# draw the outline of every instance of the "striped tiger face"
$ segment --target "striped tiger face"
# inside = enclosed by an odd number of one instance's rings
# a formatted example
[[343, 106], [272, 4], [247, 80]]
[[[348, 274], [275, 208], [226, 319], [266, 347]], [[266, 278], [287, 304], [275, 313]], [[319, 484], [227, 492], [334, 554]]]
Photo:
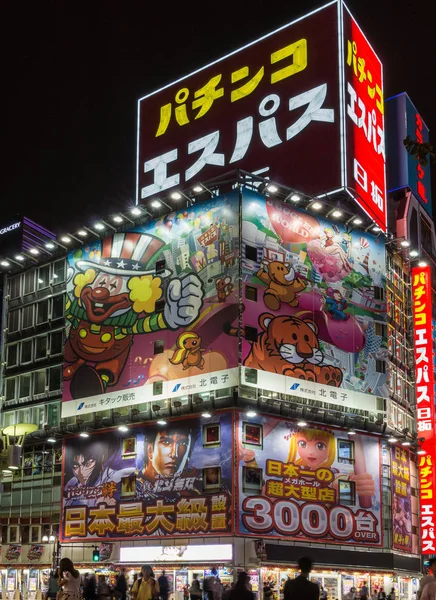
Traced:
[[315, 365], [322, 363], [324, 358], [323, 354], [319, 347], [319, 343], [317, 335], [318, 331], [317, 325], [312, 321], [308, 319], [301, 319], [291, 316], [281, 316], [273, 318], [267, 318], [263, 320], [263, 325], [270, 341], [272, 341], [276, 349], [282, 358], [286, 361], [293, 364], [298, 364], [305, 361]]

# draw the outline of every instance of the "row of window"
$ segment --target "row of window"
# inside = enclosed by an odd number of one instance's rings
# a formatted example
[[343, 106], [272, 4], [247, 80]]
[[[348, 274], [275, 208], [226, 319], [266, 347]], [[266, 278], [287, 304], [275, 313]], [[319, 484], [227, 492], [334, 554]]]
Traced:
[[39, 429], [42, 429], [46, 423], [50, 427], [57, 427], [60, 423], [60, 402], [52, 402], [39, 405], [1, 412], [2, 428], [3, 428], [20, 423], [33, 423], [37, 425]]
[[5, 378], [4, 391], [5, 401], [25, 400], [29, 400], [41, 394], [61, 392], [62, 370], [62, 365], [54, 366], [14, 376]]
[[64, 339], [64, 329], [58, 329], [58, 330], [23, 340], [19, 342], [7, 345], [6, 350], [6, 354], [7, 368], [11, 368], [32, 363], [32, 362], [46, 359], [50, 357], [61, 355], [63, 353]]
[[44, 536], [48, 538], [51, 534], [57, 537], [59, 533], [59, 524], [49, 525], [44, 525], [40, 524], [36, 525], [16, 525], [2, 526], [2, 539], [3, 543], [9, 543], [16, 544], [14, 543], [28, 544], [41, 543]]
[[64, 315], [64, 307], [65, 297], [63, 293], [58, 295], [44, 299], [38, 302], [30, 304], [18, 309], [9, 311], [8, 316], [8, 329], [9, 333], [26, 330], [38, 325], [41, 325], [53, 320], [62, 318]]
[[65, 281], [66, 265], [65, 260], [61, 259], [53, 263], [36, 268], [27, 270], [23, 273], [10, 278], [9, 283], [9, 295], [12, 300], [47, 288], [50, 286], [57, 285]]

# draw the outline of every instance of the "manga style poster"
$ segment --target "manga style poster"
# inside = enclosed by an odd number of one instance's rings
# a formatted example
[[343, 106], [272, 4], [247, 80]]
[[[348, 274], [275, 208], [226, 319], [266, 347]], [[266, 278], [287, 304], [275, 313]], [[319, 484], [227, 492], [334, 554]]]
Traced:
[[411, 505], [410, 461], [410, 453], [406, 450], [396, 446], [391, 448], [391, 479], [392, 501], [393, 535], [393, 547], [402, 551], [412, 552], [412, 528]]
[[382, 546], [382, 521], [380, 487], [380, 459], [378, 438], [360, 434], [352, 436], [341, 430], [319, 426], [300, 428], [294, 421], [285, 421], [269, 416], [256, 418], [256, 423], [244, 421], [245, 417], [240, 415], [238, 425], [238, 525], [240, 534], [255, 534], [264, 537], [288, 537], [293, 539], [309, 541], [324, 541], [328, 543], [350, 543], [361, 546]]
[[[369, 394], [382, 397], [388, 395], [386, 360], [388, 356], [385, 293], [385, 248], [383, 238], [349, 228], [342, 223], [335, 223], [298, 209], [291, 203], [284, 203], [245, 189], [243, 194], [242, 261], [244, 307], [243, 318], [244, 327], [257, 330], [257, 337], [243, 340], [243, 366], [323, 385], [319, 400], [330, 396], [344, 400], [354, 392], [361, 396]], [[331, 388], [341, 388], [337, 393]]]
[[[202, 392], [231, 386], [237, 375], [237, 343], [231, 344], [222, 324], [237, 317], [239, 241], [239, 191], [181, 210], [123, 233], [116, 233], [69, 253], [66, 315], [68, 326], [64, 357], [63, 386], [63, 416], [148, 401], [154, 395], [164, 397], [186, 394], [186, 389]], [[154, 382], [163, 382], [159, 392], [153, 386]]]
[[125, 539], [148, 536], [152, 537], [209, 535], [222, 535], [233, 531], [233, 521], [231, 505], [232, 477], [232, 413], [222, 413], [210, 419], [186, 417], [183, 421], [170, 421], [166, 426], [148, 425], [134, 427], [123, 437], [113, 431], [95, 434], [86, 439], [78, 437], [66, 439], [63, 466], [62, 539]]

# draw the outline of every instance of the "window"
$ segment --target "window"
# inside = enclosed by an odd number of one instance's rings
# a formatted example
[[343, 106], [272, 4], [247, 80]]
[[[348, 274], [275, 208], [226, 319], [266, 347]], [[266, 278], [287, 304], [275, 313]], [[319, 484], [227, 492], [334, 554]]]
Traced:
[[245, 326], [244, 328], [245, 336], [244, 336], [247, 341], [257, 342], [257, 337], [258, 331], [257, 333], [257, 328], [250, 326]]
[[214, 423], [212, 424], [208, 424], [203, 426], [203, 447], [219, 447], [221, 443], [220, 434], [220, 423]]
[[339, 504], [349, 506], [353, 506], [356, 504], [355, 497], [355, 482], [339, 479], [338, 482], [339, 483], [338, 490], [339, 500]]
[[24, 285], [23, 294], [26, 295], [34, 292], [35, 290], [35, 270], [25, 271], [23, 278], [24, 278]]
[[253, 286], [245, 285], [245, 298], [251, 301], [257, 302], [257, 288]]
[[60, 261], [56, 261], [53, 265], [53, 285], [56, 285], [63, 282], [65, 279], [65, 260], [58, 260]]
[[19, 529], [18, 525], [10, 525], [8, 528], [8, 539], [9, 543], [18, 543], [19, 541]]
[[376, 322], [375, 325], [374, 330], [375, 328], [375, 333], [377, 336], [386, 337], [386, 325], [378, 322]]
[[15, 425], [15, 411], [9, 411], [11, 412], [7, 412], [3, 413], [2, 422], [3, 429], [11, 425]]
[[35, 360], [42, 359], [46, 358], [47, 354], [47, 336], [45, 335], [43, 336], [39, 336], [35, 338]]
[[164, 340], [155, 340], [154, 345], [154, 355], [159, 354], [164, 352]]
[[257, 248], [253, 246], [246, 244], [245, 249], [245, 253], [246, 259], [256, 262], [258, 261]]
[[61, 389], [61, 367], [60, 365], [55, 367], [50, 368], [49, 373], [49, 391], [56, 391]]
[[18, 298], [21, 294], [21, 284], [20, 286], [21, 279], [21, 275], [17, 275], [19, 276], [12, 277], [10, 280], [9, 287], [9, 292], [12, 300], [13, 299]]
[[121, 478], [121, 497], [123, 498], [136, 497], [136, 474], [131, 474], [131, 475]]
[[161, 259], [163, 260], [158, 260], [156, 263], [155, 269], [155, 273], [156, 275], [160, 274], [164, 272], [166, 267], [166, 263], [165, 259]]
[[19, 382], [19, 397], [20, 399], [30, 397], [31, 389], [31, 375], [32, 374], [28, 373], [26, 374], [20, 375]]
[[165, 305], [166, 304], [165, 300], [159, 300], [155, 305], [155, 312], [156, 314], [165, 312], [164, 311]]
[[18, 344], [11, 344], [7, 346], [7, 364], [8, 368], [18, 365]]
[[159, 395], [163, 393], [163, 381], [154, 381], [153, 384], [153, 395]]
[[32, 360], [32, 339], [28, 339], [21, 342], [21, 364], [26, 364], [31, 362]]
[[255, 424], [244, 422], [243, 425], [242, 440], [244, 445], [262, 447], [263, 441], [263, 430], [262, 425]]
[[10, 377], [12, 378], [7, 378], [5, 381], [5, 399], [6, 401], [11, 400], [15, 400], [16, 398], [16, 386], [17, 378], [15, 377]]
[[59, 404], [57, 403], [52, 403], [47, 406], [47, 420], [49, 427], [54, 427], [58, 425], [59, 425]]
[[245, 382], [250, 384], [257, 385], [258, 381], [258, 374], [256, 369], [249, 368], [245, 368]]
[[259, 492], [262, 488], [262, 469], [253, 467], [248, 467], [244, 466], [243, 469], [243, 491], [254, 491]]
[[38, 271], [37, 289], [39, 290], [47, 288], [49, 284], [50, 276], [50, 265], [46, 265], [44, 266], [39, 268]]
[[50, 343], [50, 353], [53, 357], [54, 356], [63, 352], [63, 330], [60, 330], [56, 331], [51, 334]]
[[41, 527], [38, 525], [31, 525], [30, 528], [30, 542], [32, 543], [36, 543], [40, 541], [41, 537]]
[[46, 380], [46, 370], [44, 369], [45, 370], [35, 371], [33, 374], [33, 393], [36, 394], [42, 394], [45, 392]]
[[382, 360], [376, 359], [376, 372], [378, 373], [382, 373], [382, 374], [386, 373], [386, 361]]
[[19, 310], [14, 310], [16, 311], [10, 311], [8, 317], [8, 328], [10, 333], [18, 331], [19, 327]]
[[338, 462], [344, 464], [354, 464], [354, 442], [352, 441], [339, 439], [337, 442], [338, 446], [338, 450], [337, 452], [338, 458]]
[[31, 409], [31, 422], [36, 424], [40, 430], [41, 429], [42, 429], [45, 423], [45, 407], [42, 405], [35, 407]]
[[36, 319], [37, 324], [47, 323], [48, 319], [48, 312], [49, 308], [48, 299], [37, 304], [37, 321]]
[[210, 491], [218, 491], [221, 487], [221, 468], [216, 466], [212, 467], [207, 467], [203, 469], [203, 489]]
[[34, 323], [34, 305], [27, 305], [29, 306], [25, 306], [22, 310], [21, 325], [21, 329], [26, 329], [32, 327]]
[[374, 299], [383, 301], [385, 298], [385, 292], [384, 288], [378, 286], [374, 286]]
[[52, 299], [52, 312], [51, 316], [52, 320], [62, 318], [64, 315], [64, 296], [65, 295], [62, 294], [55, 296]]

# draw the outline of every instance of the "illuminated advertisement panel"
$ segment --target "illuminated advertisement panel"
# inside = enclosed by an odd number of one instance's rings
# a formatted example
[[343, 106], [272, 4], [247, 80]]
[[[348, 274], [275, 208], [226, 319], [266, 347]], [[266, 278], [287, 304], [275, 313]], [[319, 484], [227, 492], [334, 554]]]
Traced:
[[410, 468], [410, 454], [406, 449], [396, 446], [391, 448], [391, 479], [392, 501], [393, 535], [393, 547], [402, 551], [412, 552], [412, 532]]
[[384, 232], [387, 227], [385, 163], [384, 107], [383, 84], [383, 66], [360, 28], [345, 6], [343, 10], [346, 114], [346, 153], [348, 186], [356, 190], [358, 195], [357, 202]]
[[338, 3], [334, 2], [297, 20], [211, 64], [139, 100], [138, 105], [138, 203], [175, 186], [185, 188], [236, 169], [243, 169], [261, 174], [310, 194], [322, 193], [334, 190], [341, 186], [341, 160], [338, 13]]
[[383, 239], [364, 232], [347, 229], [346, 225], [333, 222], [298, 209], [294, 206], [244, 189], [242, 218], [243, 332], [242, 354], [243, 362], [243, 383], [286, 394], [376, 412], [380, 405], [377, 398], [388, 396], [386, 363], [387, 355], [387, 340], [385, 290], [385, 248]]
[[360, 434], [352, 436], [342, 430], [317, 425], [312, 427], [298, 427], [296, 422], [282, 420], [269, 416], [259, 416], [249, 422], [240, 414], [238, 425], [238, 500], [239, 514], [238, 519], [239, 533], [257, 535], [263, 538], [285, 537], [299, 540], [332, 543], [351, 543], [356, 546], [382, 546], [382, 525], [380, 483], [380, 452], [378, 439], [373, 436]]
[[432, 213], [431, 182], [430, 164], [421, 165], [418, 160], [407, 152], [403, 142], [407, 136], [420, 143], [429, 142], [429, 130], [416, 108], [406, 93], [402, 93], [386, 100], [386, 109], [387, 134], [386, 138], [388, 167], [388, 190], [394, 191], [400, 188], [409, 187], [431, 217]]
[[434, 537], [435, 521], [435, 443], [434, 422], [435, 418], [434, 401], [433, 341], [432, 336], [432, 304], [431, 271], [429, 266], [421, 267], [412, 268], [412, 289], [413, 311], [415, 365], [417, 415], [416, 416], [418, 437], [425, 454], [418, 456], [418, 470], [420, 494], [420, 528], [421, 554], [436, 554], [436, 545]]
[[209, 419], [186, 417], [182, 420], [170, 421], [165, 425], [154, 424], [131, 427], [129, 432], [122, 435], [118, 432], [110, 431], [94, 434], [86, 439], [77, 437], [65, 439], [63, 468], [61, 540], [156, 538], [165, 537], [207, 535], [220, 536], [233, 532], [232, 508], [233, 418], [231, 413], [222, 413]]
[[160, 219], [85, 245], [69, 253], [66, 316], [69, 324], [64, 354], [62, 413], [64, 417], [173, 397], [231, 387], [238, 382], [237, 340], [232, 341], [224, 332], [224, 324], [238, 315], [239, 193], [235, 191], [207, 202], [176, 211]]

